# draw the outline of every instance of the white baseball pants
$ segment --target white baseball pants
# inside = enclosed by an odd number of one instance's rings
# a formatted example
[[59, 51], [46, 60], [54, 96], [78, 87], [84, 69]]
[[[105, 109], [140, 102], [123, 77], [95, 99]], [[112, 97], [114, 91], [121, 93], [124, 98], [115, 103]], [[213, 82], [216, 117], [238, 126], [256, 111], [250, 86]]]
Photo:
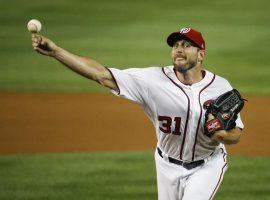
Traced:
[[181, 166], [173, 163], [168, 162], [168, 157], [165, 156], [161, 157], [156, 150], [155, 155], [156, 168], [157, 174], [158, 196], [158, 200], [212, 200], [223, 178], [224, 173], [227, 170], [226, 153], [223, 149], [220, 148], [215, 151], [213, 155], [209, 156], [209, 158], [205, 159], [205, 163], [195, 168], [188, 170]]

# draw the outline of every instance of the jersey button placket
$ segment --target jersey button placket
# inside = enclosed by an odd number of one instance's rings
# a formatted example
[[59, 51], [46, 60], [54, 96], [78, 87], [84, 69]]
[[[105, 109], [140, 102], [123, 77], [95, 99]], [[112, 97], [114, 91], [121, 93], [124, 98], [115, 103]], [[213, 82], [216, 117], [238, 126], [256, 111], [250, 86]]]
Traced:
[[187, 95], [188, 95], [188, 97], [190, 101], [189, 117], [188, 119], [187, 128], [186, 137], [184, 143], [182, 155], [182, 160], [186, 160], [190, 157], [188, 157], [188, 152], [190, 137], [190, 129], [192, 125], [193, 121], [192, 123], [193, 114], [194, 100], [193, 94], [192, 87], [193, 86], [186, 86], [185, 90]]
[[192, 160], [192, 152], [193, 142], [195, 138], [196, 129], [197, 119], [198, 118], [197, 113], [201, 111], [197, 109], [200, 109], [198, 102], [198, 89], [194, 86], [190, 86], [190, 94], [189, 92], [191, 102], [190, 107], [190, 119], [187, 136], [188, 136], [187, 139], [186, 143], [185, 152], [184, 156], [185, 160]]

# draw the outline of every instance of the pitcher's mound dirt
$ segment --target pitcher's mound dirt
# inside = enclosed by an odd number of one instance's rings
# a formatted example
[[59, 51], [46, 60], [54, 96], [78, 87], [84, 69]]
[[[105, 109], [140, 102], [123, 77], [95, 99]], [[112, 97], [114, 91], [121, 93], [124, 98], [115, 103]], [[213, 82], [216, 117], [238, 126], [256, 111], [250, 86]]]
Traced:
[[[36, 93], [0, 93], [0, 153], [4, 154], [17, 153], [63, 152], [115, 151], [155, 149], [156, 137], [153, 127], [139, 106], [126, 100], [121, 99], [110, 94], [82, 94]], [[270, 149], [268, 141], [270, 142], [268, 113], [270, 113], [270, 98], [266, 97], [248, 97], [249, 101], [241, 114], [245, 125], [244, 133], [240, 143], [236, 145], [228, 147], [229, 152], [234, 154], [249, 155], [270, 155]]]

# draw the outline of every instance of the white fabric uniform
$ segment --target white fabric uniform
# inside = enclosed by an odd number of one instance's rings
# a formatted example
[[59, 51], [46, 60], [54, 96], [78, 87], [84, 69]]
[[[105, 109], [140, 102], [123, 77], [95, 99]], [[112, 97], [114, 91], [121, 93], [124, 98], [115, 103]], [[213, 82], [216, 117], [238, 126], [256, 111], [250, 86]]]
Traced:
[[[179, 81], [172, 66], [162, 67], [134, 68], [123, 70], [112, 68], [108, 68], [117, 83], [119, 91], [112, 90], [112, 93], [135, 102], [141, 106], [155, 127], [157, 140], [157, 146], [162, 152], [162, 157], [156, 152], [155, 156], [157, 173], [158, 193], [159, 200], [177, 200], [182, 199], [187, 200], [212, 199], [222, 179], [224, 173], [227, 168], [225, 145], [214, 142], [209, 138], [203, 134], [203, 130], [205, 110], [202, 105], [207, 101], [215, 99], [220, 95], [232, 89], [227, 80], [204, 69], [205, 74], [204, 78], [200, 81], [192, 85], [185, 85]], [[187, 162], [191, 162], [204, 159], [205, 163], [200, 166], [190, 170], [185, 169], [183, 166], [168, 162], [168, 157]], [[239, 128], [243, 128], [243, 124], [239, 115], [236, 123]]]

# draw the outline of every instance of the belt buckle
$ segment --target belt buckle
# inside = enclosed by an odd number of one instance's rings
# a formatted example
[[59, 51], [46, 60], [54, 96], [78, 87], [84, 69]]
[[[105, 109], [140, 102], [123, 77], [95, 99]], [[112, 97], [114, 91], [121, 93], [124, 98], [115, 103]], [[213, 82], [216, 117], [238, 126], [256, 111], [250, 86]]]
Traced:
[[197, 167], [203, 164], [204, 162], [195, 161], [193, 162], [185, 162], [183, 163], [183, 167], [189, 170]]
[[191, 169], [190, 164], [192, 163], [186, 162], [182, 162], [181, 166], [182, 166], [187, 169], [189, 169], [187, 170]]

